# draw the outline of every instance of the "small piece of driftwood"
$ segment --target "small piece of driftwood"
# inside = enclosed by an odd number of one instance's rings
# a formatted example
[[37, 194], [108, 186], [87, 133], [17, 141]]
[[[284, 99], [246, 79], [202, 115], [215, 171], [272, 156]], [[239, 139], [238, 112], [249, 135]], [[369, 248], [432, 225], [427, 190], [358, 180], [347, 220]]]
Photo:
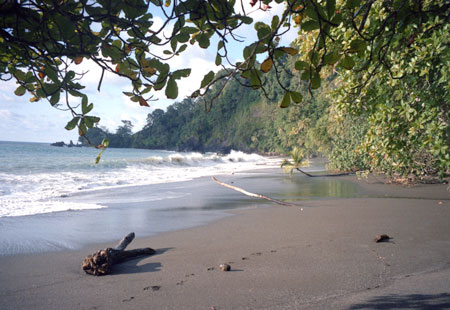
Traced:
[[224, 183], [218, 180], [214, 177], [211, 177], [213, 181], [225, 187], [235, 190], [244, 194], [251, 197], [259, 198], [267, 200], [281, 205], [288, 206], [297, 206], [297, 205], [281, 201], [265, 196], [262, 195], [249, 192], [241, 188]]
[[386, 242], [390, 240], [391, 239], [392, 239], [391, 237], [386, 234], [382, 234], [377, 236], [376, 235], [375, 242], [379, 243], [380, 242]]
[[140, 256], [151, 255], [155, 253], [155, 250], [151, 248], [143, 248], [126, 251], [125, 252], [125, 248], [131, 243], [135, 236], [134, 231], [123, 238], [118, 244], [115, 248], [108, 248], [98, 251], [91, 255], [89, 255], [83, 260], [82, 265], [82, 270], [89, 274], [97, 276], [104, 275], [108, 274], [112, 270], [112, 266], [130, 259], [132, 259]]

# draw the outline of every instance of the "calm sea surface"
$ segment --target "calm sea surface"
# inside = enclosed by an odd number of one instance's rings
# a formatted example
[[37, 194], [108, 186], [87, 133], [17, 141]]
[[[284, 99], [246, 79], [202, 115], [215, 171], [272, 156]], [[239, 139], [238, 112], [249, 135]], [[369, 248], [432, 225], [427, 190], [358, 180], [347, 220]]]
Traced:
[[[29, 215], [69, 210], [95, 209], [105, 207], [96, 203], [68, 202], [61, 198], [80, 192], [129, 186], [155, 184], [190, 180], [198, 177], [228, 173], [244, 170], [274, 166], [278, 165], [279, 160], [265, 158], [258, 155], [236, 152], [223, 156], [212, 153], [207, 154], [174, 152], [161, 150], [116, 149], [110, 148], [105, 151], [99, 164], [95, 165], [94, 161], [98, 153], [96, 149], [85, 147], [54, 147], [47, 144], [38, 143], [0, 142], [0, 217]], [[155, 199], [169, 197], [158, 197], [156, 194]]]

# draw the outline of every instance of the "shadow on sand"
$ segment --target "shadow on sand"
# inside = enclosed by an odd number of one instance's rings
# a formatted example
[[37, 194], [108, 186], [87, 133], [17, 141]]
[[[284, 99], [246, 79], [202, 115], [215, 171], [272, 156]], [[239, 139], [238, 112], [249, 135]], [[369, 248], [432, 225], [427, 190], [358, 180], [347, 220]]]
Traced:
[[440, 294], [419, 294], [397, 295], [396, 294], [373, 297], [366, 302], [352, 305], [349, 309], [355, 310], [358, 309], [418, 309], [422, 310], [435, 309], [450, 309], [450, 293], [442, 293]]
[[115, 265], [114, 264], [113, 270], [111, 273], [112, 275], [129, 274], [141, 273], [156, 272], [161, 270], [162, 264], [159, 262], [151, 262], [140, 265], [138, 264], [143, 260], [148, 259], [157, 255], [163, 254], [167, 251], [171, 250], [173, 248], [162, 248], [160, 249], [156, 249], [156, 253], [150, 256], [146, 256], [138, 257], [134, 259]]

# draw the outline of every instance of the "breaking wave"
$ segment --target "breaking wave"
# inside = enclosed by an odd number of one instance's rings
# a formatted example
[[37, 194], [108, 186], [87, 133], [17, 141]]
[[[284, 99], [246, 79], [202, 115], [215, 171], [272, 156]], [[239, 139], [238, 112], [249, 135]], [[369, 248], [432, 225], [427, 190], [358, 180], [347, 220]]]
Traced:
[[107, 149], [99, 165], [94, 165], [95, 150], [82, 148], [76, 151], [53, 148], [44, 144], [32, 144], [22, 143], [21, 150], [28, 148], [25, 156], [19, 157], [14, 150], [8, 150], [8, 144], [1, 142], [0, 147], [7, 148], [3, 160], [5, 164], [0, 170], [0, 217], [31, 215], [54, 212], [103, 208], [104, 206], [90, 203], [66, 202], [63, 198], [77, 192], [127, 186], [143, 185], [190, 180], [201, 177], [278, 166], [280, 161], [276, 158], [268, 158], [255, 154], [246, 154], [242, 152], [233, 151], [227, 155], [212, 153], [201, 154], [193, 152], [189, 153], [154, 150]]

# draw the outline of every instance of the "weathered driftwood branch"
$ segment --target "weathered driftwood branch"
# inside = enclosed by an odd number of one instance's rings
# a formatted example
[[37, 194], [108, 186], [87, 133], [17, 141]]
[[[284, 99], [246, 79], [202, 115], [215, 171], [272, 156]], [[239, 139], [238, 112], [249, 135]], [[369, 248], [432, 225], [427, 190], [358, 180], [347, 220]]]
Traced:
[[295, 169], [302, 173], [308, 176], [309, 177], [329, 177], [342, 176], [353, 175], [356, 173], [343, 173], [331, 174], [313, 175], [308, 173], [304, 171], [299, 168], [297, 168]]
[[218, 180], [214, 177], [211, 177], [213, 181], [225, 187], [235, 190], [244, 194], [251, 197], [259, 198], [267, 200], [281, 205], [288, 206], [297, 206], [297, 205], [281, 201], [265, 196], [262, 195], [249, 192], [241, 188], [224, 183]]
[[83, 260], [82, 264], [82, 268], [86, 273], [97, 276], [104, 275], [110, 272], [112, 268], [112, 265], [120, 263], [125, 261], [131, 259], [138, 257], [138, 256], [151, 255], [155, 253], [155, 250], [148, 248], [144, 248], [125, 251], [125, 248], [131, 243], [135, 236], [134, 231], [123, 238], [122, 239], [115, 248], [108, 248], [98, 251], [91, 255], [89, 255]]

